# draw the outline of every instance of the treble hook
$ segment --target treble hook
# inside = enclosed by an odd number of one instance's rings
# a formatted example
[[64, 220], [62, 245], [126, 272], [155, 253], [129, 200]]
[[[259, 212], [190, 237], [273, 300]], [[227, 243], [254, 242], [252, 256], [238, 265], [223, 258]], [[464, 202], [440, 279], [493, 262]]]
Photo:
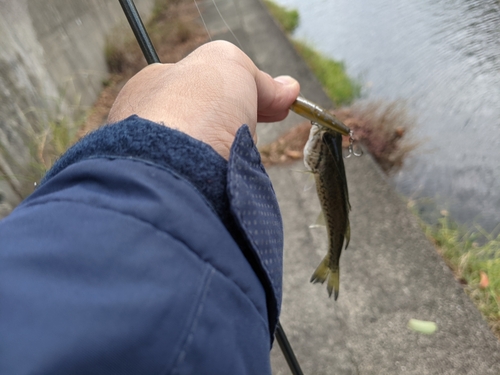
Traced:
[[363, 155], [363, 151], [361, 147], [358, 148], [359, 151], [356, 151], [354, 144], [355, 140], [354, 139], [354, 133], [351, 129], [349, 132], [349, 141], [348, 152], [347, 156], [345, 156], [346, 159], [349, 158], [354, 155], [355, 157], [359, 157]]

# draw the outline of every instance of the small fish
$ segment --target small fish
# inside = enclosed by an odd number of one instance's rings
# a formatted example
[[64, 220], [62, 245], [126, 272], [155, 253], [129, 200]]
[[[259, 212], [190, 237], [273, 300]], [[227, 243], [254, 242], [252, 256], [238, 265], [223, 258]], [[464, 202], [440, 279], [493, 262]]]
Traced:
[[337, 300], [339, 292], [339, 260], [343, 247], [347, 248], [350, 237], [350, 227], [348, 215], [351, 207], [349, 201], [347, 183], [342, 153], [342, 135], [320, 126], [313, 124], [308, 141], [304, 149], [304, 162], [306, 166], [313, 174], [315, 178], [317, 191], [321, 205], [328, 236], [328, 250], [327, 254], [313, 274], [310, 281], [314, 283], [327, 281], [327, 288], [330, 298], [334, 290], [334, 299]]

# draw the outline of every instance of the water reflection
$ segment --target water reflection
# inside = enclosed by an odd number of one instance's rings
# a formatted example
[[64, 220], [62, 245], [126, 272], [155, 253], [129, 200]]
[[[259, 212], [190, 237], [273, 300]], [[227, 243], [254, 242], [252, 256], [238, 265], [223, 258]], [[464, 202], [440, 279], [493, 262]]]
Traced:
[[345, 61], [350, 74], [361, 78], [366, 84], [364, 95], [370, 98], [405, 99], [418, 118], [418, 126], [415, 136], [426, 141], [402, 172], [393, 178], [398, 190], [414, 197], [436, 197], [439, 208], [447, 208], [455, 218], [463, 222], [474, 220], [491, 230], [500, 222], [500, 4], [497, 0], [455, 1], [368, 0], [356, 2], [345, 0], [278, 0], [281, 4], [297, 8], [301, 15], [301, 24], [295, 35], [312, 43], [326, 54]]

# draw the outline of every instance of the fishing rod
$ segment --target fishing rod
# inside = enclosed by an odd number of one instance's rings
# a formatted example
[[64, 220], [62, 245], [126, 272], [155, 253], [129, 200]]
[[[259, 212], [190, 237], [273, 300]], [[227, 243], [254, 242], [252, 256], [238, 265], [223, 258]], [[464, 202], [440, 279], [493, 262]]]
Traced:
[[279, 320], [276, 329], [276, 338], [284, 356], [293, 375], [303, 375], [303, 373], [296, 357], [292, 348], [282, 327]]
[[[160, 60], [134, 3], [133, 0], [119, 0], [120, 4], [131, 27], [146, 60], [148, 64], [160, 63]], [[291, 109], [298, 114], [330, 128], [334, 127], [334, 130], [346, 135], [350, 135], [350, 129], [328, 113], [328, 112], [319, 106], [301, 97], [299, 97], [292, 105]], [[293, 350], [279, 321], [276, 330], [276, 338], [280, 347], [293, 375], [304, 375]]]
[[160, 60], [158, 56], [150, 38], [146, 30], [139, 14], [133, 0], [119, 0], [120, 4], [139, 45], [148, 64], [160, 63]]

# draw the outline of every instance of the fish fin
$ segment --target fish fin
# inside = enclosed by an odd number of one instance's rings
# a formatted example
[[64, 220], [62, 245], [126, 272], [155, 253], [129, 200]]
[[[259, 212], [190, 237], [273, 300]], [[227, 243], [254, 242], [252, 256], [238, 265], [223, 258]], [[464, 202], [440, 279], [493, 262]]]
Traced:
[[351, 232], [350, 226], [350, 222], [348, 218], [347, 222], [347, 226], [345, 236], [345, 245], [344, 249], [347, 249], [348, 245], [349, 245]]
[[316, 269], [313, 274], [310, 280], [310, 282], [314, 283], [318, 283], [319, 282], [323, 284], [326, 280], [327, 279], [330, 272], [331, 272], [328, 266], [329, 262], [329, 256], [327, 255], [322, 261]]
[[326, 226], [326, 221], [325, 216], [323, 210], [321, 210], [314, 224], [310, 225], [309, 228], [314, 229], [312, 228], [317, 228], [322, 226]]
[[313, 172], [309, 170], [292, 169], [290, 169], [290, 170], [290, 171], [309, 175], [309, 174], [313, 174]]
[[308, 176], [304, 187], [304, 191], [307, 191], [311, 189], [315, 184], [314, 172], [310, 171], [312, 170], [307, 170], [291, 169], [291, 171], [307, 175]]
[[319, 283], [323, 284], [328, 278], [327, 286], [327, 290], [330, 298], [333, 292], [334, 294], [334, 299], [337, 300], [339, 293], [339, 269], [332, 271], [329, 267], [329, 256], [327, 255], [322, 261], [313, 274], [309, 282], [315, 283]]
[[328, 131], [323, 134], [323, 143], [327, 146], [330, 153], [335, 161], [338, 165], [338, 167], [343, 169], [342, 143], [342, 136], [338, 133], [333, 133]]
[[327, 147], [338, 171], [340, 176], [342, 176], [341, 180], [342, 182], [344, 197], [343, 196], [344, 202], [347, 212], [351, 210], [346, 176], [345, 167], [343, 160], [342, 151], [342, 136], [338, 133], [325, 132], [323, 135], [323, 140]]
[[310, 174], [305, 184], [304, 188], [304, 192], [310, 190], [314, 185], [315, 187], [315, 181], [314, 174], [311, 172], [309, 172]]
[[338, 297], [339, 293], [339, 269], [338, 269], [334, 271], [330, 271], [329, 277], [328, 279], [327, 288], [329, 295], [330, 298], [334, 290], [334, 300], [336, 301]]

